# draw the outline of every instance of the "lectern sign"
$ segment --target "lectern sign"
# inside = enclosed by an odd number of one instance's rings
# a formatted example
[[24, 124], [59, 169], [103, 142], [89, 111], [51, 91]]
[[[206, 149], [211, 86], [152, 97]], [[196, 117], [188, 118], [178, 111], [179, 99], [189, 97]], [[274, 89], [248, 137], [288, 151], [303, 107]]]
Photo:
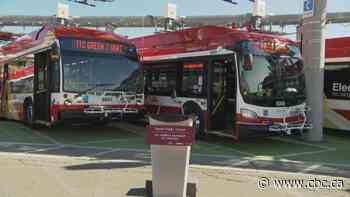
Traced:
[[146, 184], [146, 188], [148, 196], [161, 197], [186, 197], [187, 189], [187, 181], [191, 148], [191, 146], [194, 142], [194, 136], [193, 127], [194, 117], [192, 116], [176, 115], [150, 115], [149, 120], [150, 126], [148, 126], [147, 141], [150, 145], [152, 161], [152, 185]]
[[192, 127], [174, 126], [149, 126], [148, 129], [148, 133], [147, 140], [149, 144], [156, 145], [164, 145], [183, 146], [189, 146], [193, 144], [194, 142], [194, 138], [193, 129]]

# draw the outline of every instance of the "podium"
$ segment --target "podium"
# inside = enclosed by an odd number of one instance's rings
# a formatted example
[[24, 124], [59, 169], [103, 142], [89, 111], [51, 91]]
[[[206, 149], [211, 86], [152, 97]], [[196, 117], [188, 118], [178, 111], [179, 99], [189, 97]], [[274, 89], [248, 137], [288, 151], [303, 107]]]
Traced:
[[149, 117], [149, 121], [150, 125], [148, 126], [147, 141], [151, 145], [152, 168], [152, 184], [150, 181], [146, 182], [146, 188], [148, 196], [159, 197], [185, 197], [188, 195], [194, 197], [196, 192], [196, 184], [189, 184], [189, 188], [187, 188], [190, 153], [191, 151], [191, 146], [194, 142], [195, 137], [193, 125], [195, 119], [191, 116], [165, 116], [155, 115]]

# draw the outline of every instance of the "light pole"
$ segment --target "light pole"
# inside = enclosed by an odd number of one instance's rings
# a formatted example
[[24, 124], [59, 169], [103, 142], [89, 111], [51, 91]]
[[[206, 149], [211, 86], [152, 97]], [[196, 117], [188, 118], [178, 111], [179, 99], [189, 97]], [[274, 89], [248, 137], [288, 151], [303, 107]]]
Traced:
[[323, 101], [324, 75], [325, 53], [325, 43], [324, 34], [326, 23], [326, 13], [327, 0], [303, 0], [304, 4], [304, 17], [302, 29], [302, 47], [305, 71], [307, 94], [307, 102], [311, 109], [311, 119], [313, 126], [313, 128], [305, 134], [305, 139], [309, 141], [323, 141]]

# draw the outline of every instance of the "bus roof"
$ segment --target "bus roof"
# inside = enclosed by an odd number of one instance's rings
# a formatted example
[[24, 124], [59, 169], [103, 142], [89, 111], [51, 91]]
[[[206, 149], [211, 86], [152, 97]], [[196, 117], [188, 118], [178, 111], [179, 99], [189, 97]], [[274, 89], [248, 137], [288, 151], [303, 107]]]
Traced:
[[326, 60], [328, 63], [335, 62], [350, 62], [350, 37], [341, 37], [339, 38], [331, 38], [326, 40], [326, 50], [325, 57], [326, 55]]
[[242, 40], [276, 41], [297, 44], [288, 39], [278, 36], [265, 33], [248, 31], [246, 30], [215, 26], [201, 26], [203, 27], [192, 28], [171, 32], [162, 33], [153, 35], [135, 38], [130, 40], [137, 46], [140, 57], [158, 56], [198, 51], [202, 51], [215, 49], [219, 47], [229, 47]]
[[107, 41], [118, 42], [131, 45], [127, 38], [120, 36], [110, 32], [100, 31], [96, 30], [77, 27], [70, 27], [59, 25], [49, 26], [45, 26], [29, 34], [20, 37], [4, 46], [0, 47], [0, 63], [5, 62], [11, 59], [15, 58], [38, 51], [44, 50], [49, 47], [55, 42], [57, 38], [64, 37], [74, 38], [78, 38]]

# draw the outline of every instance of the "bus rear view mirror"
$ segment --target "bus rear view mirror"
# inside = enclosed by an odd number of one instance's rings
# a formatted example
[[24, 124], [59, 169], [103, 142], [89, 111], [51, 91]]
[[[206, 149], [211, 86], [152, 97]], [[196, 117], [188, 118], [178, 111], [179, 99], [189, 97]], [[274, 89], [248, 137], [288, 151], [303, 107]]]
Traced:
[[247, 71], [252, 70], [253, 68], [253, 55], [251, 54], [247, 54], [242, 58], [244, 58], [243, 61], [243, 69]]

